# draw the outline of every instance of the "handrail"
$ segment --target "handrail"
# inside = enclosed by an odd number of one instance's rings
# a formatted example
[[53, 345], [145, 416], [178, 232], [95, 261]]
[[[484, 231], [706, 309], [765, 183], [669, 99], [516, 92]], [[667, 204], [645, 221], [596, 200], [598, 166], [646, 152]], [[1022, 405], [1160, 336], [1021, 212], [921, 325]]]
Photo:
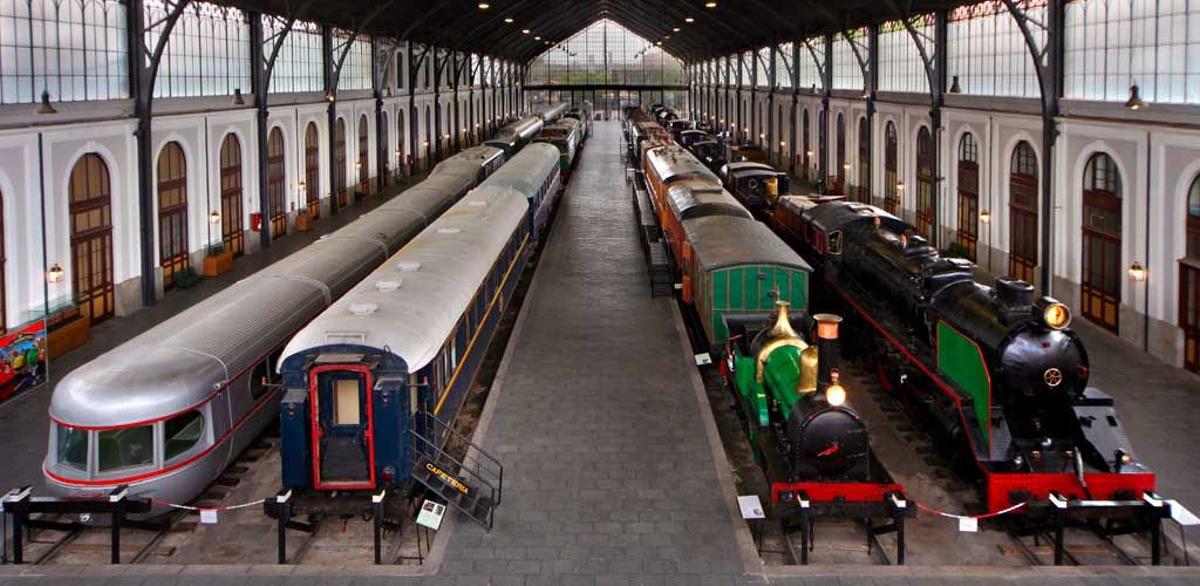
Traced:
[[[461, 461], [446, 452], [447, 457], [461, 465], [466, 470], [468, 465], [474, 464], [474, 475], [482, 478], [481, 469], [496, 480], [495, 504], [499, 504], [502, 499], [503, 464], [495, 457], [484, 450], [465, 436], [454, 429], [449, 425], [427, 411], [423, 410], [415, 414], [430, 421], [435, 429], [448, 431], [450, 435], [464, 443], [468, 448], [465, 452]], [[481, 465], [484, 460], [491, 463], [495, 467], [489, 468]], [[433, 446], [440, 452], [445, 452], [438, 446]], [[430, 443], [428, 439], [421, 437], [422, 441]], [[472, 452], [477, 453], [482, 459], [475, 456]]]

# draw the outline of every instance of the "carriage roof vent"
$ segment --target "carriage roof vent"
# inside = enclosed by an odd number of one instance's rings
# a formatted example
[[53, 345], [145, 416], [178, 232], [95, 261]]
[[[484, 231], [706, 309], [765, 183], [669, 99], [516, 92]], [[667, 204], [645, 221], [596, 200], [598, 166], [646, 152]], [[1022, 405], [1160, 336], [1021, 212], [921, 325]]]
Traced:
[[440, 234], [457, 234], [461, 232], [461, 229], [457, 228], [447, 227], [443, 227], [436, 230]]
[[477, 207], [483, 207], [488, 205], [487, 201], [481, 200], [472, 200], [466, 205]]
[[364, 302], [362, 303], [352, 303], [350, 307], [350, 312], [356, 316], [362, 317], [377, 313], [380, 304], [371, 302]]
[[386, 279], [377, 281], [375, 285], [377, 290], [387, 292], [398, 290], [402, 284], [402, 280], [398, 278], [394, 279]]
[[417, 271], [421, 268], [421, 264], [419, 261], [406, 260], [400, 261], [397, 265], [397, 269], [403, 272], [413, 272]]

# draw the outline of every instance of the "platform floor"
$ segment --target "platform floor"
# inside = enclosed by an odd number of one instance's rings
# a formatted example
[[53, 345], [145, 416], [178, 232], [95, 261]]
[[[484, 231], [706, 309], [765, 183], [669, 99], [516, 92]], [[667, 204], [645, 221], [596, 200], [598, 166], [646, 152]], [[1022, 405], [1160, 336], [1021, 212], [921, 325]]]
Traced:
[[[359, 566], [100, 566], [88, 568], [0, 566], [0, 586], [35, 582], [259, 585], [278, 584], [877, 584], [881, 585], [940, 584], [1196, 584], [1200, 573], [1184, 568], [815, 567], [768, 570], [757, 564], [747, 530], [731, 509], [730, 472], [714, 430], [670, 300], [650, 297], [623, 173], [619, 124], [601, 123], [585, 149], [543, 255], [475, 437], [505, 464], [504, 498], [490, 534], [462, 518], [451, 517], [439, 535], [430, 561], [414, 576], [412, 568]], [[1200, 410], [1200, 378], [1170, 368], [1084, 324], [1096, 383], [1116, 396], [1136, 447], [1162, 473], [1163, 491], [1200, 510], [1200, 476], [1192, 456], [1198, 438], [1191, 420]], [[44, 389], [0, 409], [0, 468], [8, 478], [37, 478], [45, 439], [45, 406], [50, 390]], [[133, 320], [157, 321], [212, 291], [177, 301], [169, 296], [160, 306], [112, 323], [112, 329], [135, 328]], [[120, 343], [115, 332], [101, 335], [84, 352], [99, 354], [94, 345]], [[299, 238], [282, 242], [270, 255], [301, 243]], [[252, 256], [238, 270], [251, 271]]]
[[617, 124], [598, 124], [575, 172], [543, 254], [485, 411], [481, 445], [505, 464], [504, 495], [491, 534], [459, 520], [450, 537], [439, 574], [488, 576], [555, 575], [682, 575], [736, 576], [746, 571], [720, 479], [729, 466], [715, 461], [703, 419], [693, 369], [677, 332], [673, 302], [668, 298], [651, 298], [621, 160], [621, 132]]

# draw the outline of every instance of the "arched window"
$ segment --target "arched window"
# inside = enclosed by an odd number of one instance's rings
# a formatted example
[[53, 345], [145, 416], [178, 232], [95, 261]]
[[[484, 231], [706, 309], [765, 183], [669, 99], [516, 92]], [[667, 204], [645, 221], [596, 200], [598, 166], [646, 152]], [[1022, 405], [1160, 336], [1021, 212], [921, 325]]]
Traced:
[[1193, 180], [1189, 189], [1186, 204], [1186, 246], [1185, 257], [1180, 260], [1179, 317], [1179, 324], [1185, 335], [1185, 348], [1184, 359], [1185, 367], [1194, 372], [1200, 372], [1200, 173]]
[[808, 109], [805, 107], [802, 117], [802, 131], [801, 133], [803, 145], [801, 174], [803, 179], [807, 180], [811, 180], [811, 176], [810, 172], [812, 151], [810, 145], [810, 122]]
[[866, 117], [861, 117], [858, 124], [858, 164], [856, 200], [866, 203], [870, 203], [870, 129]]
[[1114, 160], [1104, 152], [1091, 155], [1085, 166], [1083, 184], [1082, 267], [1081, 298], [1084, 316], [1113, 331], [1118, 332], [1122, 277], [1121, 263], [1122, 195], [1121, 177]]
[[960, 140], [958, 152], [957, 177], [958, 190], [957, 241], [963, 247], [966, 257], [972, 261], [976, 261], [977, 251], [979, 205], [978, 147], [975, 138], [972, 133], [965, 133]]
[[932, 240], [934, 236], [931, 231], [933, 220], [933, 200], [934, 196], [933, 177], [933, 164], [932, 140], [931, 135], [927, 127], [921, 127], [917, 134], [916, 145], [916, 225], [918, 233], [927, 238]]
[[900, 206], [900, 202], [898, 182], [898, 140], [895, 125], [892, 121], [888, 121], [885, 127], [885, 150], [884, 157], [885, 179], [884, 183], [885, 189], [884, 210], [892, 214], [897, 214]]
[[157, 164], [159, 217], [159, 242], [160, 264], [162, 269], [164, 291], [174, 287], [176, 274], [189, 267], [187, 201], [187, 174], [185, 157], [181, 146], [176, 142], [169, 142], [160, 153]]
[[306, 205], [308, 212], [314, 219], [320, 216], [320, 201], [321, 186], [319, 182], [319, 137], [316, 122], [310, 122], [306, 125], [305, 134], [305, 190]]
[[848, 159], [846, 150], [845, 122], [843, 113], [839, 112], [836, 119], [836, 170], [837, 183], [833, 190], [837, 193], [846, 193], [845, 188], [845, 183], [847, 175]]
[[268, 202], [272, 236], [281, 236], [287, 233], [286, 173], [283, 136], [279, 127], [275, 127], [271, 131], [268, 138], [268, 156], [267, 160], [268, 184]]
[[228, 133], [222, 142], [219, 155], [220, 163], [221, 203], [220, 218], [222, 242], [225, 250], [232, 252], [235, 257], [244, 253], [243, 206], [242, 202], [243, 190], [242, 161], [240, 143], [236, 135]]
[[335, 142], [335, 157], [334, 172], [337, 203], [339, 208], [345, 206], [347, 202], [346, 135], [345, 121], [344, 118], [338, 118], [336, 123]]
[[364, 113], [360, 118], [358, 126], [358, 150], [356, 168], [358, 172], [358, 191], [365, 195], [370, 192], [369, 177], [369, 163], [368, 158], [369, 154], [368, 125], [367, 117]]
[[111, 205], [111, 181], [107, 166], [98, 154], [89, 153], [80, 158], [73, 167], [69, 184], [73, 289], [75, 303], [94, 325], [114, 315], [113, 256]]
[[1028, 142], [1020, 141], [1012, 153], [1009, 183], [1010, 241], [1009, 276], [1030, 283], [1034, 282], [1039, 247], [1038, 204], [1038, 162], [1036, 153]]

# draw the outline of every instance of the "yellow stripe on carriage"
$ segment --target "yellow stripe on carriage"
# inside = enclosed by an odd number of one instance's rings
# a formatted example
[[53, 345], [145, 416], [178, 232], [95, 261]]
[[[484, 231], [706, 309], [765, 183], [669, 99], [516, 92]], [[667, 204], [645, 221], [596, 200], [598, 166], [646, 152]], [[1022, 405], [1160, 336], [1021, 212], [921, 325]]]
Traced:
[[[436, 405], [434, 411], [435, 416], [439, 413], [463, 367], [475, 344], [482, 329], [478, 327], [473, 335], [461, 358]], [[529, 236], [525, 235], [517, 254], [513, 259], [486, 310], [479, 320], [481, 326], [486, 321], [488, 316], [494, 308], [504, 289], [504, 286], [510, 278], [512, 271], [521, 255], [526, 249]]]

